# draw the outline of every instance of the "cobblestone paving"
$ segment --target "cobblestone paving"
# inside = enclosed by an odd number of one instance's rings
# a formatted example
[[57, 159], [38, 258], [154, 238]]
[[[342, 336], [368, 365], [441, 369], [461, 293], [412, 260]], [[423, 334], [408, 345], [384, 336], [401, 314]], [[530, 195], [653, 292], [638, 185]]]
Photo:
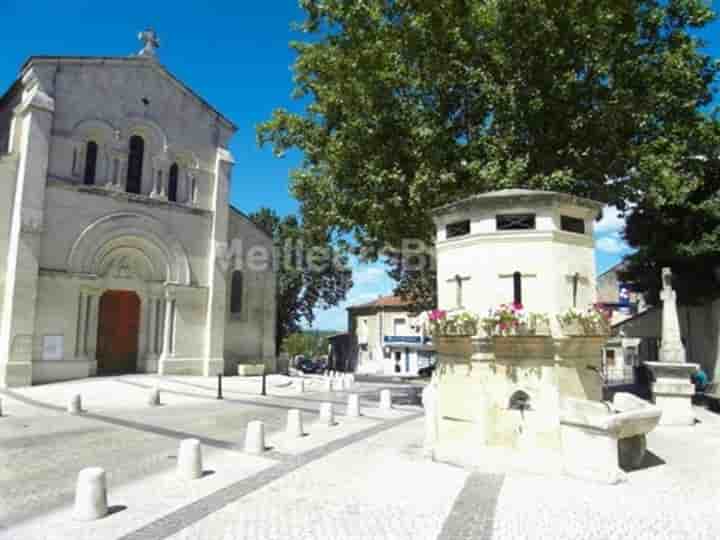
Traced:
[[294, 470], [170, 537], [174, 540], [241, 539], [251, 540], [318, 539], [343, 539], [366, 540], [389, 539], [428, 540], [437, 538], [456, 497], [463, 487], [469, 473], [454, 467], [430, 462], [422, 456], [421, 445], [423, 420], [419, 419], [356, 442], [305, 466]]
[[498, 502], [493, 529], [493, 539], [500, 540], [546, 539], [551, 540], [601, 540], [630, 538], [640, 540], [717, 540], [720, 536], [720, 416], [695, 408], [702, 422], [693, 428], [659, 427], [648, 436], [648, 448], [652, 453], [646, 460], [646, 468], [628, 473], [628, 482], [614, 486], [588, 483], [568, 478], [510, 474], [505, 478]]
[[488, 540], [492, 538], [493, 530], [493, 524], [497, 502], [503, 479], [503, 475], [492, 475], [475, 473], [470, 476], [458, 497], [447, 519], [437, 540]]
[[[389, 539], [602, 540], [619, 538], [669, 540], [720, 539], [720, 416], [696, 408], [701, 423], [691, 428], [659, 428], [648, 436], [649, 457], [641, 469], [629, 472], [627, 483], [610, 487], [562, 477], [509, 473], [504, 475], [475, 473], [427, 460], [422, 454], [423, 420], [414, 416], [420, 409], [402, 406], [388, 414], [374, 407], [379, 387], [390, 386], [399, 402], [414, 403], [414, 392], [403, 386], [364, 384], [355, 390], [364, 395], [365, 418], [341, 420], [347, 393], [318, 391], [322, 386], [308, 382], [310, 391], [299, 395], [278, 378], [268, 397], [257, 396], [258, 381], [228, 380], [223, 403], [215, 400], [213, 382], [200, 378], [164, 378], [161, 382], [165, 407], [149, 408], [143, 403], [148, 389], [161, 380], [148, 376], [23, 389], [20, 399], [3, 400], [8, 416], [0, 419], [0, 539], [4, 528], [25, 523], [33, 534], [12, 539], [124, 540], [165, 539], [180, 540]], [[51, 514], [67, 520], [57, 508], [70, 506], [76, 472], [91, 463], [108, 468], [111, 487], [126, 483], [113, 500], [131, 507], [93, 525], [77, 523], [52, 535], [36, 535]], [[222, 474], [214, 474], [217, 484], [199, 482], [201, 489], [170, 506], [163, 502], [170, 493], [157, 478], [159, 469], [170, 475], [178, 440], [192, 434], [226, 457], [217, 462], [218, 472], [248, 470], [223, 481]], [[310, 425], [321, 401], [334, 401], [342, 426], [337, 432], [315, 429], [307, 439], [283, 447], [281, 433], [288, 408], [305, 410]], [[270, 437], [281, 449], [252, 464], [239, 448], [248, 420], [265, 420]], [[61, 411], [66, 398], [81, 389], [88, 414], [74, 418]], [[132, 499], [133, 490], [145, 490], [153, 477], [164, 498]], [[139, 512], [147, 501], [156, 504], [148, 512]]]
[[[132, 481], [175, 466], [173, 458], [179, 440], [190, 437], [198, 438], [207, 446], [240, 451], [247, 423], [252, 420], [263, 420], [268, 434], [284, 430], [287, 411], [299, 406], [305, 410], [307, 423], [317, 415], [319, 403], [330, 396], [322, 393], [292, 394], [263, 397], [251, 392], [258, 392], [251, 381], [226, 382], [227, 400], [217, 401], [212, 383], [206, 389], [185, 392], [168, 389], [169, 384], [149, 377], [124, 377], [75, 382], [1, 392], [6, 416], [0, 418], [0, 530], [72, 502], [76, 475], [82, 468], [92, 465], [105, 467], [110, 485]], [[81, 391], [86, 414], [78, 416], [66, 415], [63, 405], [69, 396]], [[160, 383], [164, 406], [151, 408], [145, 405], [146, 389]], [[347, 399], [339, 394], [329, 394], [340, 403]], [[365, 386], [363, 392], [374, 392], [374, 388]], [[267, 457], [283, 458], [270, 452]], [[283, 392], [272, 388], [271, 393]]]

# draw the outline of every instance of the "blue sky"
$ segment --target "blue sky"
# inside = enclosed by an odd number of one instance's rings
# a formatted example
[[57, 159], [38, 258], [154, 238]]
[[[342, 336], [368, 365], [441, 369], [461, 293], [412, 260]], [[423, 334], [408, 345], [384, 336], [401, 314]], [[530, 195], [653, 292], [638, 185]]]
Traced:
[[[291, 30], [291, 23], [303, 17], [296, 0], [196, 2], [128, 0], [110, 10], [95, 1], [58, 0], [0, 0], [3, 30], [0, 34], [0, 93], [12, 83], [25, 59], [32, 55], [81, 55], [120, 56], [137, 52], [142, 47], [136, 38], [138, 31], [152, 25], [161, 38], [160, 60], [167, 68], [237, 124], [240, 128], [230, 148], [236, 159], [231, 198], [236, 206], [248, 213], [266, 205], [283, 214], [296, 211], [297, 204], [288, 193], [288, 172], [299, 163], [299, 156], [293, 153], [282, 159], [275, 158], [269, 148], [261, 149], [256, 146], [255, 126], [269, 117], [273, 109], [280, 107], [298, 111], [300, 105], [291, 99], [293, 54], [287, 42], [303, 37]], [[392, 291], [392, 282], [378, 265], [357, 265], [355, 276], [356, 284], [343, 306], [318, 313], [316, 328], [344, 329], [346, 304], [361, 302]], [[609, 211], [598, 231], [598, 269], [605, 270], [627, 251], [619, 236], [623, 224]], [[708, 41], [710, 54], [720, 58], [720, 24], [716, 23], [701, 36]], [[720, 12], [720, 0], [714, 0], [713, 7]]]

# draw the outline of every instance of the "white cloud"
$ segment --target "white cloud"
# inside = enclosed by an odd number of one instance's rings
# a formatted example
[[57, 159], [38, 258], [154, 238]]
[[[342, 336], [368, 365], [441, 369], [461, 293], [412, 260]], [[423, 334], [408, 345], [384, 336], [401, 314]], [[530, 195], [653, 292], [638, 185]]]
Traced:
[[625, 220], [623, 217], [619, 217], [619, 210], [614, 206], [606, 206], [603, 210], [603, 218], [595, 224], [594, 232], [597, 234], [617, 233], [625, 229]]
[[615, 233], [610, 235], [599, 238], [596, 242], [596, 247], [598, 251], [616, 255], [623, 253], [629, 250], [629, 246], [621, 238], [618, 233]]
[[374, 300], [380, 296], [391, 294], [394, 286], [393, 280], [387, 275], [385, 266], [380, 262], [372, 264], [366, 264], [353, 260], [353, 287], [347, 294], [346, 300], [338, 305], [326, 310], [320, 309], [315, 310], [315, 320], [312, 328], [343, 331], [347, 329], [347, 313], [346, 308], [355, 305], [367, 303]]

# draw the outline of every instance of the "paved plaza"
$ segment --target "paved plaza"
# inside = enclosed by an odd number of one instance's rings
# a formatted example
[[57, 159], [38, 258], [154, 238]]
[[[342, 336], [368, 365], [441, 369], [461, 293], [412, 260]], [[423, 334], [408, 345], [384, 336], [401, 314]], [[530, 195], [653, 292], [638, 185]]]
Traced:
[[[563, 478], [485, 470], [470, 471], [426, 459], [423, 454], [423, 419], [416, 398], [417, 388], [409, 384], [361, 382], [351, 391], [361, 395], [362, 418], [344, 416], [348, 391], [327, 393], [319, 379], [306, 379], [306, 391], [300, 395], [287, 377], [268, 376], [268, 396], [260, 396], [260, 379], [225, 378], [223, 401], [216, 400], [216, 381], [199, 377], [130, 376], [100, 378], [2, 391], [3, 416], [0, 420], [0, 539], [223, 539], [505, 539], [720, 538], [720, 416], [695, 408], [699, 423], [693, 427], [660, 427], [648, 435], [649, 454], [642, 469], [628, 472], [628, 481], [615, 487]], [[108, 473], [110, 516], [94, 522], [77, 522], [70, 517], [77, 472], [88, 466], [102, 466]], [[202, 440], [205, 475], [192, 483], [175, 478], [178, 441], [193, 437]], [[243, 452], [244, 429], [251, 420], [262, 420], [266, 426], [268, 452], [258, 456]], [[283, 432], [289, 409], [301, 409], [307, 436], [289, 440]], [[321, 402], [334, 402], [337, 424], [329, 428], [316, 423]], [[74, 417], [64, 412], [67, 399], [81, 392], [86, 413]], [[378, 408], [379, 390], [390, 387], [396, 404], [391, 412]], [[147, 407], [146, 400], [150, 388], [161, 388], [162, 407]]]

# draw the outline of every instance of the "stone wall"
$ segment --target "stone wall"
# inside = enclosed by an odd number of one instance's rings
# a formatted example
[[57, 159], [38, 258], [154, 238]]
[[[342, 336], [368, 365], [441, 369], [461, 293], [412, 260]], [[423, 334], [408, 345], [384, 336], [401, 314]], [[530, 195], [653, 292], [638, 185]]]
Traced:
[[[274, 371], [276, 320], [276, 277], [273, 267], [273, 262], [270, 258], [266, 270], [252, 270], [246, 263], [241, 270], [243, 274], [243, 291], [242, 312], [238, 314], [230, 314], [231, 280], [231, 268], [228, 274], [228, 302], [227, 325], [225, 333], [225, 373], [237, 374], [237, 363], [265, 363], [269, 370]], [[241, 239], [244, 253], [256, 246], [262, 247], [272, 255], [273, 243], [272, 239], [254, 225], [246, 216], [231, 208], [228, 232], [228, 243], [232, 244], [233, 239]]]

